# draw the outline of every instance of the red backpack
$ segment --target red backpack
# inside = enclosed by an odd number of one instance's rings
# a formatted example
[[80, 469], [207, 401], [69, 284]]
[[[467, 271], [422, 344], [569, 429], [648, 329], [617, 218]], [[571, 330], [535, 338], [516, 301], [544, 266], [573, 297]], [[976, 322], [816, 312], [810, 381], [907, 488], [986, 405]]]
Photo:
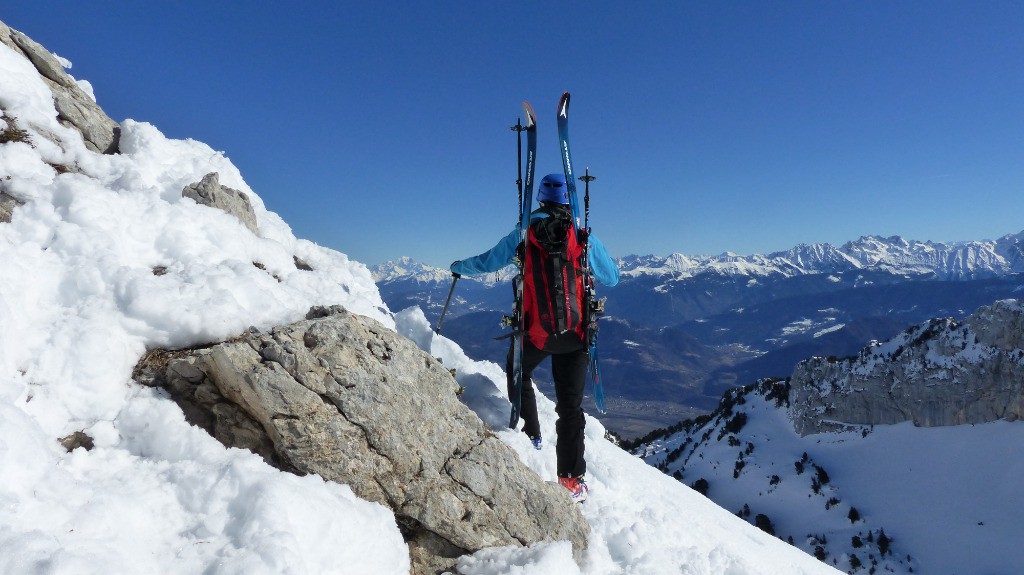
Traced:
[[538, 349], [553, 353], [563, 353], [583, 348], [585, 339], [585, 291], [583, 263], [584, 250], [577, 240], [576, 226], [570, 213], [566, 210], [541, 208], [548, 217], [533, 221], [529, 227], [523, 252], [523, 308], [526, 337]]

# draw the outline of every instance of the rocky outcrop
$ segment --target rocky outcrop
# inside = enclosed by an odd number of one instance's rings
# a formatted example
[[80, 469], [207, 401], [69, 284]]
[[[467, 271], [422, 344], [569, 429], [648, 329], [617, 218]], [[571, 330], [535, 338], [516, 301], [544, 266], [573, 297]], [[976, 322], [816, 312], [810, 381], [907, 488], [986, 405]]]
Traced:
[[49, 87], [53, 95], [60, 122], [66, 126], [73, 127], [81, 133], [86, 147], [93, 151], [109, 154], [117, 153], [120, 134], [120, 126], [106, 115], [96, 103], [76, 82], [64, 69], [58, 60], [46, 49], [21, 32], [12, 29], [0, 21], [0, 42], [26, 57], [35, 67]]
[[265, 332], [253, 328], [235, 340], [201, 349], [178, 351], [151, 350], [137, 366], [136, 377], [141, 382], [165, 387], [181, 405], [188, 419], [207, 430], [226, 445], [252, 449], [274, 466], [297, 473], [316, 473], [328, 480], [350, 485], [358, 496], [392, 508], [409, 545], [416, 573], [435, 573], [453, 567], [455, 557], [491, 546], [526, 545], [545, 540], [570, 540], [578, 554], [585, 546], [589, 526], [561, 488], [543, 481], [521, 463], [515, 453], [486, 428], [482, 421], [458, 400], [460, 386], [439, 361], [421, 352], [414, 344], [371, 319], [354, 315], [337, 306], [312, 309], [306, 320]]
[[23, 203], [0, 190], [0, 223], [10, 223], [12, 218], [14, 209]]
[[922, 426], [941, 426], [988, 422], [1001, 419], [1016, 420], [1024, 416], [1024, 309], [1018, 300], [1005, 300], [980, 309], [960, 323], [952, 319], [936, 319], [913, 327], [885, 343], [873, 343], [857, 356], [843, 360], [816, 358], [800, 363], [791, 376], [794, 424], [800, 434], [809, 434], [848, 424], [888, 424], [909, 421]]
[[242, 192], [219, 184], [219, 173], [214, 172], [208, 174], [199, 182], [188, 185], [182, 190], [182, 196], [192, 199], [200, 204], [220, 209], [235, 217], [255, 234], [258, 230], [255, 214], [248, 196]]

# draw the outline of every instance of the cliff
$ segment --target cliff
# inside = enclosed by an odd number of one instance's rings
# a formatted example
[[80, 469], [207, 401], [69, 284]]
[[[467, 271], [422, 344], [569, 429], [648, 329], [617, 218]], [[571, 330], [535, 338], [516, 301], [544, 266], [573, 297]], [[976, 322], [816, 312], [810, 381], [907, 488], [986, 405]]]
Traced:
[[813, 358], [797, 365], [792, 376], [794, 426], [800, 434], [809, 434], [847, 424], [868, 425], [911, 421], [920, 426], [944, 426], [1020, 419], [1024, 411], [1024, 311], [1018, 300], [1004, 300], [982, 308], [961, 322], [950, 319], [936, 319], [914, 326], [885, 343], [874, 342], [854, 357], [839, 360], [835, 358]]

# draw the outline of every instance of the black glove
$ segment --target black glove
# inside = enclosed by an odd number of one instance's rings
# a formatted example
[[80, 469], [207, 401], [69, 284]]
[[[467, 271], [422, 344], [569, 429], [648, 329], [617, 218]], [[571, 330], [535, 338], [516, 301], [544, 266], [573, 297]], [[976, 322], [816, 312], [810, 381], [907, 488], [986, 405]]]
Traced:
[[[456, 260], [450, 265], [450, 269], [461, 263], [461, 260]], [[461, 278], [461, 274], [459, 274], [453, 271], [451, 271], [453, 277], [456, 278]]]
[[590, 233], [590, 230], [584, 229], [580, 229], [577, 233], [577, 243], [580, 245], [587, 245]]

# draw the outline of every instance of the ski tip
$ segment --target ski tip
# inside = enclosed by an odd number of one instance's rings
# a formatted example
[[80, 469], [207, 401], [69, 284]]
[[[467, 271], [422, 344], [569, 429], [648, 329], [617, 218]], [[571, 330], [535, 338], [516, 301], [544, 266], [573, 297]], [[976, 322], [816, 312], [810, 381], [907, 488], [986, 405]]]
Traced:
[[529, 103], [524, 101], [522, 105], [523, 114], [526, 118], [525, 123], [525, 127], [528, 129], [533, 128], [536, 124], [536, 116], [532, 107]]
[[561, 118], [567, 118], [568, 109], [570, 100], [570, 92], [564, 92], [559, 102], [558, 109], [558, 116]]

